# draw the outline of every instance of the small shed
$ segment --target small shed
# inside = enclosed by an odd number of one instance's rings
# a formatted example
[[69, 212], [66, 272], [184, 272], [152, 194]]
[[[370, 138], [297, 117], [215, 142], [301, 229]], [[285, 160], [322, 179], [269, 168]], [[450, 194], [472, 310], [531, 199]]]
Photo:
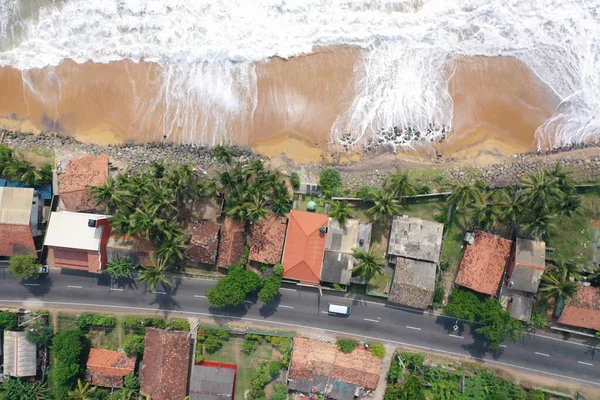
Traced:
[[224, 400], [233, 398], [235, 384], [236, 366], [231, 364], [211, 363], [205, 361], [202, 365], [193, 365], [190, 386], [189, 400]]
[[27, 332], [4, 331], [3, 358], [4, 356], [4, 374], [13, 377], [27, 377], [36, 376], [37, 368], [37, 358], [36, 354], [37, 348], [35, 344], [30, 342], [26, 339]]

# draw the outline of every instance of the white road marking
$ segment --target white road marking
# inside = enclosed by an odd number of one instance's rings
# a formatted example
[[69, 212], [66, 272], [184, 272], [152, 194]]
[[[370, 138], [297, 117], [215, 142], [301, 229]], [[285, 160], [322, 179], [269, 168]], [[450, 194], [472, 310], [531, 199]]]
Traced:
[[83, 287], [81, 286], [75, 286], [69, 285], [66, 287], [71, 288], [76, 288], [80, 289]]
[[167, 295], [167, 293], [165, 292], [160, 291], [156, 291], [151, 293], [154, 293], [152, 294]]
[[464, 339], [464, 337], [452, 334], [449, 334], [448, 336], [457, 338]]
[[109, 288], [110, 291], [124, 291], [124, 289], [122, 288]]
[[326, 314], [328, 314], [328, 311], [321, 311], [321, 313]]
[[252, 302], [250, 301], [243, 301], [244, 304], [248, 304], [252, 305]]
[[405, 326], [409, 329], [417, 330], [421, 330], [421, 328], [410, 326]]
[[579, 361], [577, 362], [580, 364], [581, 364], [589, 366], [594, 366], [592, 365], [594, 364], [585, 362]]
[[[376, 341], [392, 343], [400, 346], [404, 346], [427, 351], [431, 351], [443, 354], [447, 354], [471, 360], [479, 360], [490, 364], [494, 364], [517, 368], [523, 370], [555, 377], [563, 378], [598, 386], [600, 387], [600, 381], [591, 381], [545, 371], [489, 359], [482, 358], [435, 348], [370, 336], [334, 330], [325, 329], [303, 325], [274, 321], [267, 321], [271, 324], [299, 328], [308, 328], [340, 335], [344, 335]], [[39, 302], [36, 301], [37, 306], [50, 305], [80, 307], [111, 308], [124, 310], [147, 311], [158, 313], [159, 312], [168, 312], [172, 314], [192, 315], [212, 317], [228, 319], [235, 321], [247, 321], [261, 323], [265, 323], [264, 319], [250, 318], [238, 318], [225, 315], [217, 314], [187, 311], [175, 311], [167, 309], [140, 307], [122, 306], [101, 304], [85, 303], [61, 302], [57, 301]], [[4, 303], [19, 304], [28, 304], [29, 301], [5, 299], [0, 299], [0, 304]]]
[[534, 353], [541, 356], [550, 357], [550, 355], [545, 353], [536, 352]]
[[294, 308], [293, 306], [279, 305], [279, 307], [292, 309]]
[[28, 286], [40, 286], [40, 284], [36, 283], [26, 283], [23, 285]]
[[502, 345], [501, 343], [500, 347], [504, 348], [508, 347], [506, 345]]
[[280, 288], [280, 290], [291, 291], [295, 291], [295, 292], [299, 290], [295, 289], [287, 288]]
[[201, 295], [194, 295], [195, 298], [207, 298], [207, 296]]
[[365, 318], [362, 318], [366, 321], [368, 321], [378, 323], [379, 321], [377, 320]]

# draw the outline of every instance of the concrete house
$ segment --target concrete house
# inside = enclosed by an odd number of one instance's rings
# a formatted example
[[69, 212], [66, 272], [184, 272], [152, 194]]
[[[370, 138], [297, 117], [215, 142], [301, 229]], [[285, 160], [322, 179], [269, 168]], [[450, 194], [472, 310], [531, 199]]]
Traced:
[[34, 195], [34, 189], [30, 188], [4, 187], [0, 187], [0, 256], [4, 256], [8, 257], [17, 254], [21, 254], [36, 253], [36, 247], [33, 238], [42, 234], [39, 228], [42, 206], [38, 199]]

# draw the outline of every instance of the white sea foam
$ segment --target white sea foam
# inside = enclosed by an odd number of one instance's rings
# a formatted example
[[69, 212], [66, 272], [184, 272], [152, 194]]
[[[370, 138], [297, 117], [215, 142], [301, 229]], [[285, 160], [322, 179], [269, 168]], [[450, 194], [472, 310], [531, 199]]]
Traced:
[[[155, 102], [155, 110], [165, 114], [163, 126], [168, 135], [175, 127], [184, 131], [183, 139], [204, 144], [203, 129], [218, 134], [228, 129], [228, 118], [251, 115], [256, 101], [256, 78], [250, 62], [275, 56], [288, 57], [311, 52], [313, 46], [352, 44], [368, 49], [356, 83], [357, 96], [332, 127], [332, 139], [349, 133], [351, 143], [371, 132], [387, 132], [394, 127], [422, 129], [432, 126], [451, 126], [452, 108], [443, 73], [447, 57], [459, 55], [513, 55], [524, 61], [563, 101], [555, 116], [537, 130], [539, 142], [560, 145], [600, 138], [600, 47], [600, 2], [592, 0], [246, 0], [0, 0], [0, 49], [10, 48], [0, 53], [0, 65], [9, 65], [23, 70], [59, 64], [63, 60], [106, 62], [125, 59], [156, 61], [164, 68], [164, 96]], [[199, 106], [209, 107], [212, 118], [202, 120], [193, 112]]]

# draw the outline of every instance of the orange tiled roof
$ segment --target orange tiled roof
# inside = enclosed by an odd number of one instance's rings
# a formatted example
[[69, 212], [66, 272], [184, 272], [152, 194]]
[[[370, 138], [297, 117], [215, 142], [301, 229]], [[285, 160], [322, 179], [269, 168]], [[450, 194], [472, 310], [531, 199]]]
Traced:
[[272, 265], [278, 264], [281, 260], [286, 230], [286, 224], [277, 217], [273, 216], [267, 219], [260, 219], [252, 228], [252, 233], [250, 239], [250, 246], [249, 260]]
[[230, 218], [226, 218], [223, 224], [217, 265], [223, 268], [227, 268], [231, 265], [235, 264], [239, 264], [243, 255], [244, 249], [246, 242], [244, 225], [241, 224], [235, 221]]
[[126, 376], [134, 373], [136, 360], [136, 356], [129, 356], [122, 352], [91, 348], [89, 354], [87, 364], [87, 374], [92, 383], [102, 386], [113, 386], [118, 387], [122, 386], [122, 379]]
[[35, 253], [36, 249], [34, 243], [30, 226], [28, 225], [17, 225], [0, 223], [0, 256], [11, 256], [14, 254], [20, 254]]
[[563, 310], [558, 322], [562, 324], [568, 325], [600, 331], [600, 287], [582, 286], [578, 289], [577, 299], [570, 299]]
[[475, 238], [473, 244], [466, 245], [457, 276], [456, 275], [455, 283], [461, 286], [469, 288], [480, 293], [491, 295], [495, 295], [500, 285], [510, 254], [512, 241], [487, 233], [486, 232], [475, 232]]
[[108, 155], [103, 154], [96, 156], [87, 156], [72, 160], [66, 168], [65, 172], [59, 176], [59, 194], [65, 206], [68, 211], [92, 211], [98, 209], [90, 195], [87, 186], [98, 186], [107, 182], [108, 178]]
[[313, 284], [318, 284], [320, 280], [323, 258], [325, 249], [326, 235], [319, 232], [319, 228], [328, 226], [328, 219], [327, 215], [319, 214], [303, 211], [292, 210], [290, 214], [283, 257], [284, 278], [293, 279], [306, 283]]
[[335, 344], [303, 338], [295, 338], [289, 374], [289, 379], [304, 379], [309, 380], [319, 376], [329, 377], [370, 389], [377, 388], [383, 361], [377, 358], [369, 351], [363, 348], [358, 348], [348, 354], [341, 352]]

